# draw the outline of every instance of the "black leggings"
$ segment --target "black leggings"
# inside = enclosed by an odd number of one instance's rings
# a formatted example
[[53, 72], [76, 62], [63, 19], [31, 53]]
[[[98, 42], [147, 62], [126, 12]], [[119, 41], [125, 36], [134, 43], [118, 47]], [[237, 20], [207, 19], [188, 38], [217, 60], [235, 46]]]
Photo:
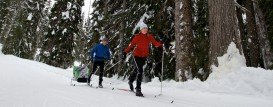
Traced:
[[[96, 61], [93, 63], [93, 67], [92, 74], [94, 74], [97, 69], [98, 65], [100, 67], [99, 80], [99, 84], [101, 84], [103, 80], [104, 64], [105, 64], [104, 61]], [[90, 74], [89, 78], [90, 80], [91, 76]]]
[[137, 84], [136, 89], [142, 90], [141, 89], [141, 85], [143, 73], [143, 67], [145, 63], [146, 59], [146, 57], [140, 57], [134, 56], [135, 67], [134, 70], [129, 77], [129, 82], [131, 82], [131, 83], [135, 81], [136, 77], [137, 79]]

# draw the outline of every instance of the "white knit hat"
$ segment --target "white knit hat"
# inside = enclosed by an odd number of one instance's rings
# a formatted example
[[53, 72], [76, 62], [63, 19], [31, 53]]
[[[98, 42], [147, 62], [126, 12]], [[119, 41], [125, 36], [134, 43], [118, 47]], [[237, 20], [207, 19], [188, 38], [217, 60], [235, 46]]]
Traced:
[[140, 30], [144, 28], [148, 28], [147, 24], [146, 24], [143, 22], [142, 21], [139, 25]]
[[101, 41], [105, 39], [107, 39], [105, 35], [101, 35], [99, 40]]

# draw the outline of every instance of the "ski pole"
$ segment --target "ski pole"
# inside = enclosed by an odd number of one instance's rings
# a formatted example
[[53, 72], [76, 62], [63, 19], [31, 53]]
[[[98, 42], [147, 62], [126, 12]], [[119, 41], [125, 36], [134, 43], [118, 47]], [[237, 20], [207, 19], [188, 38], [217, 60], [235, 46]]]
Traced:
[[[92, 71], [91, 72], [90, 76], [91, 75], [89, 79], [90, 83], [87, 85], [90, 85], [92, 87], [91, 81], [93, 77], [97, 72], [99, 70], [95, 70], [94, 74], [93, 72], [92, 74], [93, 69]], [[94, 66], [94, 61], [91, 66], [92, 66], [92, 70], [93, 68]], [[90, 62], [92, 62], [91, 60]]]
[[164, 51], [165, 51], [164, 47], [165, 49], [164, 45], [164, 43], [162, 46], [163, 50], [162, 55], [162, 66], [161, 79], [161, 88], [160, 95], [162, 95], [162, 87], [163, 75], [164, 71], [163, 73], [164, 67]]
[[104, 71], [108, 71], [109, 70], [121, 62], [123, 61], [121, 60], [120, 60], [112, 66], [106, 70]]

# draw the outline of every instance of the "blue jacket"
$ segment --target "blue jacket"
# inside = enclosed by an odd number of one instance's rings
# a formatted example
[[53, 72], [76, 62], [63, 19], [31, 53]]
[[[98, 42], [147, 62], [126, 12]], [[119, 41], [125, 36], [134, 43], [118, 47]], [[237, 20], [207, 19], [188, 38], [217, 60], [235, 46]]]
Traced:
[[90, 56], [92, 60], [93, 58], [93, 61], [101, 61], [110, 60], [110, 50], [108, 46], [104, 46], [103, 44], [99, 44], [97, 45], [93, 48], [89, 50], [91, 50]]

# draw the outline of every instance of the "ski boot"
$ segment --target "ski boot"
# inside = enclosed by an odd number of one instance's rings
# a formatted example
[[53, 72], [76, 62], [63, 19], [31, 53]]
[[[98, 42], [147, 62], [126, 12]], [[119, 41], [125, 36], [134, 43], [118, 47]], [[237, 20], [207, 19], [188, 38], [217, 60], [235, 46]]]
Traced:
[[144, 96], [141, 91], [141, 89], [136, 89], [136, 96], [140, 97], [144, 97]]
[[90, 86], [91, 86], [90, 81], [90, 79], [87, 79], [87, 85]]
[[102, 84], [99, 84], [98, 88], [103, 88]]

